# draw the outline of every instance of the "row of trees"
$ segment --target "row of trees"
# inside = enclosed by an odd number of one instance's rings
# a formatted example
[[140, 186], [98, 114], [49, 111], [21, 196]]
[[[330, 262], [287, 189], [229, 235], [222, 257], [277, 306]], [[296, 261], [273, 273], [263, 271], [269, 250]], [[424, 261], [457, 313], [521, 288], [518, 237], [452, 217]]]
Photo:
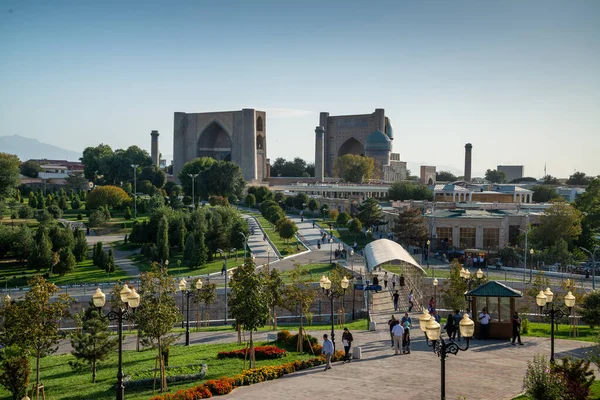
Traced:
[[298, 230], [297, 226], [293, 221], [286, 217], [285, 213], [279, 204], [272, 200], [269, 200], [262, 202], [259, 208], [262, 216], [274, 226], [274, 228], [281, 238], [287, 243], [295, 236]]
[[247, 224], [236, 209], [227, 206], [201, 207], [191, 212], [184, 210], [175, 210], [168, 206], [160, 206], [154, 210], [149, 220], [141, 222], [134, 222], [129, 241], [139, 244], [149, 244], [151, 250], [147, 255], [155, 261], [163, 261], [169, 258], [171, 249], [182, 251], [184, 260], [189, 266], [200, 267], [208, 261], [212, 261], [220, 249], [242, 248], [244, 244], [243, 234], [247, 236], [249, 232]]

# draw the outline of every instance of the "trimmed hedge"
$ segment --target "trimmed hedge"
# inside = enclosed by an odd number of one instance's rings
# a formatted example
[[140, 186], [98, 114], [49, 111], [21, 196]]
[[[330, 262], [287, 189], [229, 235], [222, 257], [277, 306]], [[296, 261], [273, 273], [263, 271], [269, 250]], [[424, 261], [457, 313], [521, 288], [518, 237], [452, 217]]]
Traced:
[[[299, 361], [295, 361], [280, 365], [263, 367], [247, 370], [240, 374], [233, 377], [224, 377], [217, 380], [210, 380], [200, 385], [187, 389], [182, 389], [172, 394], [166, 394], [152, 397], [151, 400], [193, 400], [209, 398], [215, 395], [224, 395], [229, 393], [236, 387], [238, 387], [275, 379], [287, 374], [325, 364], [325, 356], [320, 356], [311, 359]], [[344, 357], [343, 351], [336, 351], [331, 361], [341, 361]]]
[[[282, 330], [277, 333], [277, 341], [286, 343], [290, 347], [296, 348], [298, 340], [298, 333], [293, 335], [287, 330]], [[307, 352], [311, 352], [311, 346], [316, 355], [321, 352], [321, 347], [318, 343], [318, 339], [310, 335], [306, 335], [308, 338], [308, 340], [304, 339], [303, 342], [303, 351]]]
[[[184, 366], [170, 366], [166, 367], [166, 371], [177, 374], [178, 375], [167, 375], [166, 379], [168, 384], [172, 383], [201, 380], [207, 375], [207, 364], [191, 364]], [[154, 370], [146, 370], [125, 377], [124, 382], [125, 386], [129, 388], [138, 387], [145, 387], [152, 386], [154, 381], [153, 374], [154, 376]]]
[[[275, 346], [259, 346], [254, 348], [256, 360], [266, 360], [282, 358], [286, 356], [287, 354], [286, 350], [279, 348]], [[248, 348], [224, 352], [219, 352], [217, 356], [218, 359], [234, 358], [238, 358], [243, 359], [247, 357], [249, 352], [249, 348]]]

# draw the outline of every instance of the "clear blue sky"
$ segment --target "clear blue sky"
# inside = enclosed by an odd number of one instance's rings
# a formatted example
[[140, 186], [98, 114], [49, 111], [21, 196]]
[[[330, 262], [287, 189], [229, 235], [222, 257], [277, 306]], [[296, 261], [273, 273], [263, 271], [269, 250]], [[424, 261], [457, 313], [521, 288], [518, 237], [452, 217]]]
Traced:
[[526, 175], [541, 176], [546, 162], [549, 174], [565, 178], [576, 169], [595, 175], [600, 173], [600, 1], [339, 1], [53, 1], [3, 0], [0, 5], [0, 135], [22, 135], [76, 150], [103, 142], [117, 148], [136, 144], [149, 150], [151, 129], [159, 129], [163, 155], [172, 157], [173, 111], [197, 112], [251, 108], [266, 110], [269, 157], [314, 159], [314, 132], [320, 110], [336, 114], [369, 113], [384, 107], [395, 128], [394, 150], [406, 161], [463, 168], [464, 143], [473, 142], [475, 176], [499, 164], [525, 164]]

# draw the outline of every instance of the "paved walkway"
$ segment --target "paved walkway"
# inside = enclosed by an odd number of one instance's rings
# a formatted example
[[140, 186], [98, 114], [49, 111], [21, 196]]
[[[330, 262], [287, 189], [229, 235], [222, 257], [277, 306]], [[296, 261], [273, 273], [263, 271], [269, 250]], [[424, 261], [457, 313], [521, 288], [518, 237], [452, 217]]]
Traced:
[[[326, 372], [320, 367], [295, 373], [276, 380], [235, 389], [226, 399], [308, 399], [339, 399], [343, 398], [428, 400], [440, 398], [440, 360], [426, 344], [423, 335], [417, 327], [412, 330], [412, 351], [410, 355], [393, 356], [388, 331], [382, 329], [374, 332], [354, 332], [355, 345], [362, 347], [363, 359], [354, 361], [348, 364], [334, 363], [332, 369]], [[449, 355], [446, 364], [446, 399], [461, 399], [486, 400], [511, 399], [522, 391], [521, 387], [528, 361], [537, 353], [549, 354], [550, 348], [549, 338], [525, 338], [523, 346], [513, 346], [507, 341], [473, 341], [469, 349], [456, 355]], [[591, 343], [563, 340], [556, 340], [557, 357], [568, 355], [581, 357]]]

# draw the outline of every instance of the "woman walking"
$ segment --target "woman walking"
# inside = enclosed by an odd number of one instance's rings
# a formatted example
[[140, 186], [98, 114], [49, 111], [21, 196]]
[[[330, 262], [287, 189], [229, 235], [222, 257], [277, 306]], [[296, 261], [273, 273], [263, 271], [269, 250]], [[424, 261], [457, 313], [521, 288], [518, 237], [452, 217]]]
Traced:
[[447, 318], [446, 325], [445, 323], [444, 329], [445, 329], [448, 336], [450, 338], [454, 337], [456, 328], [454, 321], [454, 316], [450, 313]]
[[344, 362], [349, 364], [350, 360], [350, 352], [351, 344], [353, 340], [353, 336], [352, 335], [349, 331], [347, 327], [344, 328], [344, 334], [343, 332], [342, 339], [345, 353]]

